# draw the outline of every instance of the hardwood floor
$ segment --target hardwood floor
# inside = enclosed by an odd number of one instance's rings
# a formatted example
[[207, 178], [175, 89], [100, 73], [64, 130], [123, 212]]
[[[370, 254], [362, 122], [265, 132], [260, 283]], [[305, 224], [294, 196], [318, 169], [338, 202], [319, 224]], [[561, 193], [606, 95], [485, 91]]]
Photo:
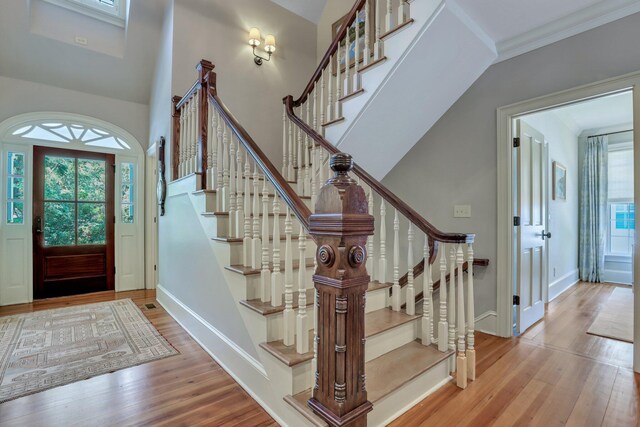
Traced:
[[[98, 426], [115, 425], [122, 426], [137, 425], [172, 426], [268, 426], [277, 425], [274, 421], [164, 310], [155, 300], [155, 291], [136, 291], [116, 294], [111, 292], [48, 300], [17, 306], [0, 307], [0, 316], [15, 314], [60, 307], [125, 298], [130, 298], [135, 302], [158, 330], [182, 354], [161, 360], [99, 376], [0, 404], [0, 426]], [[142, 308], [145, 303], [155, 303], [157, 308], [151, 309]]]
[[451, 383], [431, 395], [394, 422], [393, 426], [539, 426], [639, 426], [640, 391], [640, 376], [632, 372], [632, 344], [626, 343], [586, 334], [588, 328], [614, 288], [610, 285], [580, 283], [550, 303], [544, 320], [533, 326], [519, 338], [504, 339], [478, 333], [476, 340], [478, 378], [463, 391]]

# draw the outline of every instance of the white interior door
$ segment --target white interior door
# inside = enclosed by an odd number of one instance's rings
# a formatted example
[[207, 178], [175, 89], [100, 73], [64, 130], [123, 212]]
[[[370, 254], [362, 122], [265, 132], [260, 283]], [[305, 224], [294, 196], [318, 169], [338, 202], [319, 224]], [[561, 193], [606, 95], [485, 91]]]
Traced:
[[516, 125], [517, 136], [520, 140], [520, 147], [516, 149], [518, 170], [517, 177], [518, 181], [517, 192], [516, 215], [520, 217], [520, 226], [516, 227], [517, 237], [516, 268], [516, 291], [520, 301], [516, 311], [516, 326], [520, 334], [544, 316], [544, 290], [547, 285], [547, 277], [546, 238], [551, 237], [547, 233], [546, 205], [547, 201], [546, 188], [546, 177], [547, 173], [544, 136], [539, 132], [521, 120], [517, 120]]

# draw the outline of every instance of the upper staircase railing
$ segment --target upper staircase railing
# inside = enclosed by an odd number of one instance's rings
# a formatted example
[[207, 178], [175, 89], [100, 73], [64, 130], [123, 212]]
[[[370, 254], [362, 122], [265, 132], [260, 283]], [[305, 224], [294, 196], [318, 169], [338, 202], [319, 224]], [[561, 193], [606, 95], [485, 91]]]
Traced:
[[[318, 125], [321, 98], [327, 95], [317, 90], [317, 79], [297, 108], [291, 96], [285, 98], [283, 141], [284, 155], [282, 169], [277, 168], [219, 98], [213, 64], [203, 59], [198, 65], [198, 79], [184, 96], [174, 98], [171, 162], [172, 181], [196, 175], [198, 190], [215, 196], [214, 215], [227, 219], [228, 240], [242, 241], [242, 268], [261, 274], [257, 298], [274, 307], [283, 307], [282, 335], [284, 346], [295, 346], [297, 354], [314, 354], [312, 365], [316, 380], [312, 402], [313, 409], [333, 426], [338, 418], [365, 417], [366, 393], [352, 394], [354, 387], [341, 388], [348, 382], [340, 356], [344, 347], [349, 362], [360, 361], [353, 368], [364, 374], [364, 353], [351, 354], [353, 343], [364, 343], [364, 328], [347, 325], [364, 325], [364, 311], [347, 309], [353, 296], [364, 305], [363, 279], [392, 284], [390, 307], [421, 317], [423, 345], [436, 344], [441, 352], [457, 352], [457, 384], [466, 388], [467, 378], [475, 379], [473, 266], [485, 262], [474, 260], [473, 247], [474, 235], [441, 232], [324, 138]], [[394, 208], [392, 256], [387, 258], [386, 207]], [[432, 265], [438, 256], [440, 273], [439, 312], [434, 311], [434, 288]], [[313, 278], [316, 287], [313, 308], [307, 309], [307, 267], [313, 267], [316, 274]], [[400, 243], [406, 245], [406, 257], [401, 268]], [[407, 230], [407, 240], [400, 240], [400, 221]], [[417, 290], [415, 279], [422, 274], [423, 285]], [[380, 209], [376, 219], [365, 214], [374, 212], [374, 207]], [[369, 220], [375, 225], [373, 235], [368, 235]], [[314, 332], [313, 349], [308, 338], [309, 330]], [[420, 252], [421, 262], [415, 263], [414, 252]], [[416, 239], [415, 230], [422, 232], [424, 239]], [[358, 178], [358, 184], [349, 177], [350, 171]], [[363, 377], [357, 387], [365, 390]], [[367, 6], [370, 2], [359, 1], [356, 5]], [[285, 248], [281, 252], [281, 234]], [[416, 306], [420, 294], [423, 302]], [[350, 15], [360, 10], [355, 6]], [[292, 244], [297, 239], [297, 252]], [[346, 405], [333, 405], [336, 400]]]

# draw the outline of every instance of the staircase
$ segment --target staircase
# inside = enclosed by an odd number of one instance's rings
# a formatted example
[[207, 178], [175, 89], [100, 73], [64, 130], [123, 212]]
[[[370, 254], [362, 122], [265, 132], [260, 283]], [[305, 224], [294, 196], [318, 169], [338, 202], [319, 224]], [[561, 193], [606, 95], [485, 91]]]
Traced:
[[[308, 116], [307, 107], [318, 120], [313, 128], [334, 146], [353, 155], [354, 159], [376, 179], [381, 180], [494, 61], [497, 56], [493, 42], [465, 13], [453, 0], [358, 0], [345, 19], [349, 26], [344, 26], [331, 45], [303, 93], [292, 104], [303, 119]], [[374, 151], [370, 149], [372, 140], [379, 141]], [[348, 55], [351, 67], [344, 66]]]
[[[394, 52], [412, 50], [455, 6], [424, 0], [392, 2], [358, 0], [307, 87], [296, 101], [291, 95], [284, 98], [282, 166], [276, 167], [218, 97], [213, 64], [204, 60], [197, 65], [198, 78], [186, 95], [174, 97], [169, 197], [175, 199], [167, 211], [197, 212], [197, 222], [188, 225], [192, 238], [203, 232], [220, 271], [214, 279], [220, 301], [232, 301], [236, 308], [219, 307], [239, 318], [243, 347], [223, 338], [259, 372], [255, 387], [242, 376], [240, 365], [227, 358], [223, 366], [282, 423], [293, 425], [385, 425], [450, 380], [463, 389], [475, 376], [473, 269], [489, 262], [474, 257], [472, 234], [441, 232], [374, 178], [369, 169], [353, 163], [350, 156], [339, 151], [344, 147], [378, 153], [390, 159], [409, 147], [396, 137], [397, 144], [376, 144], [372, 151], [369, 142], [382, 139], [368, 137], [366, 146], [358, 146], [358, 123], [366, 118], [374, 97], [383, 100], [384, 90], [409, 55], [394, 57]], [[353, 66], [345, 66], [351, 44], [355, 48]], [[170, 299], [162, 295], [158, 300], [172, 312]], [[385, 122], [385, 128], [398, 129], [403, 120], [394, 120], [393, 127]], [[188, 246], [193, 243], [181, 236], [173, 240]], [[412, 144], [422, 135], [407, 133]], [[201, 326], [182, 323], [190, 332]], [[188, 206], [177, 200], [186, 194]], [[412, 121], [419, 120], [413, 113], [406, 116]], [[257, 359], [246, 351], [256, 349]], [[190, 269], [188, 262], [176, 268]]]

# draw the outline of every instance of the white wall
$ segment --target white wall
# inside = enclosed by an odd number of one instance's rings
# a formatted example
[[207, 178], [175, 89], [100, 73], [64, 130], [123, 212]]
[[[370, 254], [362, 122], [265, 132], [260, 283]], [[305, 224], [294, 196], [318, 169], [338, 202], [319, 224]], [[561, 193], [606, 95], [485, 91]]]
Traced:
[[[608, 78], [640, 70], [640, 14], [636, 14], [497, 64], [489, 68], [412, 149], [382, 182], [440, 229], [451, 232], [475, 232], [477, 237], [475, 248], [476, 256], [490, 258], [491, 262], [483, 278], [476, 280], [476, 313], [481, 314], [496, 309], [497, 197], [496, 111], [499, 107]], [[472, 219], [453, 219], [454, 204], [471, 204]], [[390, 141], [374, 141], [381, 144]]]
[[143, 104], [139, 104], [42, 84], [0, 76], [0, 122], [19, 114], [43, 111], [75, 113], [100, 119], [113, 124], [129, 132], [141, 143], [143, 151], [146, 147], [147, 137], [149, 130], [149, 107]]
[[323, 57], [332, 41], [333, 40], [332, 27], [335, 22], [349, 12], [354, 5], [354, 1], [334, 0], [327, 0], [327, 3], [320, 18], [317, 28], [317, 62], [319, 63]]
[[[542, 112], [521, 118], [543, 134], [548, 145], [548, 165], [549, 217], [548, 226], [552, 236], [548, 244], [548, 278], [549, 290], [548, 297], [550, 301], [578, 280], [579, 209], [579, 194], [578, 181], [579, 177], [578, 154], [578, 136], [556, 114], [553, 110]], [[555, 160], [567, 168], [567, 200], [552, 200], [552, 194], [553, 183], [552, 178], [552, 166]]]
[[[172, 89], [174, 94], [183, 95], [198, 77], [194, 68], [201, 59], [209, 59], [215, 66], [220, 97], [275, 165], [280, 165], [282, 161], [282, 99], [287, 95], [300, 95], [316, 67], [316, 28], [314, 24], [269, 1], [241, 0], [186, 1], [176, 0], [174, 8], [174, 39]], [[254, 64], [251, 48], [248, 44], [248, 30], [255, 26], [261, 30], [263, 37], [270, 33], [275, 35], [277, 49], [271, 61], [259, 67]]]

